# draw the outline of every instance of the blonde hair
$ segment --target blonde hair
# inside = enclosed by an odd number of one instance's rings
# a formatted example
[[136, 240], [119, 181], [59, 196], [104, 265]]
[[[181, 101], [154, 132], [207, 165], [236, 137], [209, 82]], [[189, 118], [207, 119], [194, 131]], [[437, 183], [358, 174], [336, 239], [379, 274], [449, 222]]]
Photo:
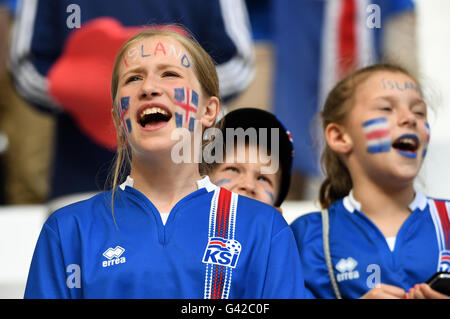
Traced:
[[[121, 48], [116, 57], [114, 64], [111, 82], [111, 95], [113, 103], [112, 113], [117, 135], [117, 150], [112, 170], [108, 179], [112, 189], [111, 205], [114, 222], [117, 228], [117, 224], [114, 215], [114, 198], [117, 185], [123, 181], [131, 163], [131, 151], [127, 143], [125, 135], [123, 134], [116, 105], [116, 101], [119, 82], [119, 75], [121, 62], [126, 51], [132, 46], [142, 40], [152, 37], [158, 36], [169, 37], [177, 41], [188, 51], [192, 68], [200, 84], [203, 94], [209, 97], [215, 96], [219, 99], [219, 82], [217, 73], [214, 62], [207, 52], [199, 44], [192, 35], [185, 36], [180, 33], [174, 31], [174, 25], [168, 25], [165, 27], [153, 28], [142, 31], [129, 39]], [[180, 28], [175, 25], [175, 29]]]
[[[369, 76], [377, 72], [381, 71], [400, 72], [408, 76], [415, 81], [418, 86], [420, 86], [419, 82], [404, 68], [397, 65], [384, 63], [369, 66], [358, 70], [343, 79], [335, 85], [328, 95], [321, 113], [320, 114], [323, 132], [330, 123], [337, 123], [342, 124], [351, 109], [352, 105], [351, 101], [359, 85], [363, 83]], [[326, 144], [321, 159], [322, 169], [325, 175], [325, 179], [321, 185], [319, 193], [319, 200], [322, 208], [328, 208], [331, 203], [348, 195], [353, 186], [350, 174], [347, 168], [334, 151]]]

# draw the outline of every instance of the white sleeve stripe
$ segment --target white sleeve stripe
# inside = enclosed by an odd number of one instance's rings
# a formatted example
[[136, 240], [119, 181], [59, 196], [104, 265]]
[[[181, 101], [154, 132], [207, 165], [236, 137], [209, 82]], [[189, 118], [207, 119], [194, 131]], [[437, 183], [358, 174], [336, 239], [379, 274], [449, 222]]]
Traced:
[[229, 217], [228, 234], [228, 238], [233, 239], [235, 239], [235, 235], [236, 217], [238, 198], [238, 194], [233, 192], [232, 192], [231, 196], [230, 207]]
[[367, 9], [370, 4], [368, 0], [364, 0], [360, 1], [356, 1], [357, 23], [356, 29], [357, 39], [357, 48], [358, 54], [357, 59], [358, 67], [364, 67], [368, 65], [373, 64], [375, 61], [374, 51], [375, 52], [373, 35], [374, 36], [372, 29], [367, 26]]
[[[16, 87], [23, 97], [36, 103], [47, 106], [49, 105], [54, 106], [55, 104], [53, 100], [49, 96], [46, 92], [48, 86], [47, 79], [36, 72], [33, 65], [29, 61], [22, 63], [15, 73]], [[45, 91], [41, 90], [45, 87]]]
[[221, 65], [217, 66], [217, 69], [219, 77], [219, 82], [221, 95], [225, 96], [236, 92], [236, 90], [241, 91], [249, 85], [253, 79], [255, 71], [253, 68], [246, 67], [240, 60], [239, 58], [235, 57], [225, 65]]
[[45, 106], [55, 108], [57, 104], [51, 98], [48, 93], [48, 86], [46, 77], [40, 74], [32, 64], [32, 63], [24, 59], [30, 55], [30, 51], [34, 24], [38, 5], [38, 0], [26, 0], [26, 6], [24, 0], [19, 0], [18, 5], [18, 15], [14, 23], [10, 53], [9, 67], [14, 78], [19, 92], [26, 99]]
[[430, 209], [430, 213], [434, 224], [437, 238], [439, 251], [442, 251], [445, 247], [443, 230], [442, 227], [439, 215], [436, 207], [434, 201], [430, 199], [429, 201], [428, 199], [428, 204]]
[[250, 31], [249, 20], [245, 5], [242, 0], [220, 0], [223, 16], [225, 29], [232, 40], [236, 43], [238, 52], [244, 56], [250, 57], [252, 52], [252, 41]]
[[242, 0], [220, 0], [220, 4], [222, 13], [225, 30], [236, 46], [237, 52], [237, 56], [229, 61], [217, 67], [221, 84], [222, 95], [227, 95], [233, 93], [242, 91], [253, 80], [254, 74], [253, 68], [254, 66], [254, 57], [253, 44], [250, 32], [249, 21], [245, 6]]
[[450, 202], [446, 202], [445, 205], [446, 205], [447, 213], [447, 217], [450, 222]]
[[337, 81], [338, 72], [336, 63], [337, 59], [337, 52], [338, 20], [342, 7], [341, 3], [336, 1], [328, 1], [325, 3], [324, 24], [322, 33], [319, 72], [319, 101], [318, 108], [321, 109], [327, 95]]

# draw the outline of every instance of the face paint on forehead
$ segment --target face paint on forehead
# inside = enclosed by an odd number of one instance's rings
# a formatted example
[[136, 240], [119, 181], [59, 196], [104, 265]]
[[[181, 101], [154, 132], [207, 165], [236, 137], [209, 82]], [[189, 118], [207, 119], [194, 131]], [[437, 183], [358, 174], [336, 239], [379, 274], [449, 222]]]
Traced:
[[144, 58], [150, 58], [154, 56], [165, 56], [170, 57], [172, 56], [179, 60], [181, 66], [188, 68], [192, 65], [188, 55], [182, 47], [177, 48], [174, 44], [159, 41], [155, 44], [147, 44], [141, 43], [140, 45], [130, 48], [123, 57], [124, 66], [128, 67], [130, 63], [136, 62], [139, 57]]
[[367, 144], [367, 152], [371, 154], [381, 153], [385, 152], [389, 152], [391, 148], [391, 140], [389, 124], [386, 118], [382, 117], [373, 119], [367, 121], [362, 124], [362, 128], [366, 138]]
[[184, 87], [180, 88], [174, 88], [174, 102], [181, 110], [175, 112], [176, 128], [182, 127], [184, 123], [188, 125], [189, 131], [193, 132], [195, 124], [195, 114], [197, 113], [199, 100], [198, 93], [194, 90]]
[[395, 90], [403, 92], [404, 91], [409, 90], [413, 90], [420, 94], [421, 98], [422, 97], [422, 93], [419, 87], [412, 81], [396, 81], [388, 79], [382, 78], [381, 81], [382, 86], [384, 90]]

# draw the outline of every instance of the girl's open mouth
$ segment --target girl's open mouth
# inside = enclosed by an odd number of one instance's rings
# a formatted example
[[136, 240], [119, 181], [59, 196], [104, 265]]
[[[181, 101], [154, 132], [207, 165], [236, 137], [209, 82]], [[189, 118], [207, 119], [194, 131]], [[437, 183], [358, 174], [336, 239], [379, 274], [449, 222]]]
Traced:
[[168, 109], [161, 105], [147, 104], [140, 107], [137, 113], [137, 121], [141, 127], [147, 130], [155, 130], [160, 128], [164, 126], [169, 122], [172, 117], [172, 115]]
[[417, 155], [417, 151], [419, 147], [419, 140], [417, 136], [413, 134], [405, 134], [393, 141], [392, 146], [398, 152], [402, 155], [411, 158], [415, 158]]

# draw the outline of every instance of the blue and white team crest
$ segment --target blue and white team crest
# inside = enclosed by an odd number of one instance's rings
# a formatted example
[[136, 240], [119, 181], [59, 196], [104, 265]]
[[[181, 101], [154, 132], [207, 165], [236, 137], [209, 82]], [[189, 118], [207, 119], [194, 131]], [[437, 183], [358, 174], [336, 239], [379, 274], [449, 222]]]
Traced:
[[235, 268], [241, 251], [241, 244], [237, 240], [231, 239], [226, 239], [219, 237], [210, 238], [203, 257], [202, 262], [208, 264], [212, 264], [234, 268]]
[[444, 251], [440, 251], [438, 270], [438, 271], [443, 272], [450, 272], [450, 250], [442, 250]]

